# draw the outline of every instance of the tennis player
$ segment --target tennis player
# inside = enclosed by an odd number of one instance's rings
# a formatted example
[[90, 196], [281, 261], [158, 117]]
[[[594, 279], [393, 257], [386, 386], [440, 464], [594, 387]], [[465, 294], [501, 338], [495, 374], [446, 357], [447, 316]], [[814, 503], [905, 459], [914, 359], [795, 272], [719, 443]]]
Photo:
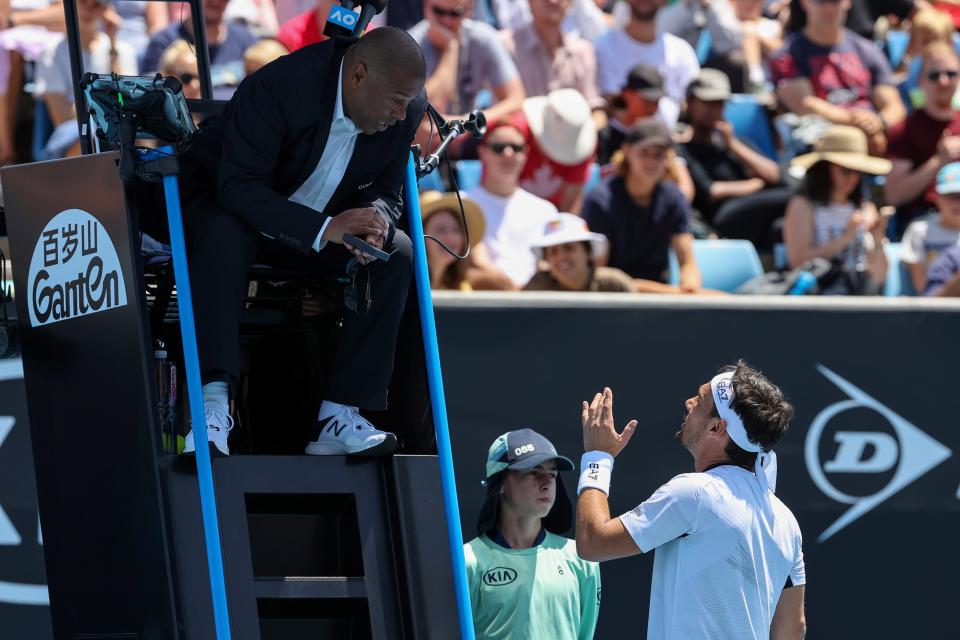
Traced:
[[582, 406], [584, 453], [579, 486], [576, 531], [577, 550], [582, 558], [599, 562], [656, 550], [646, 637], [651, 640], [799, 640], [805, 636], [804, 597], [805, 573], [799, 525], [790, 510], [775, 496], [776, 458], [772, 450], [785, 433], [794, 411], [779, 388], [742, 360], [701, 385], [685, 405], [685, 419], [676, 437], [693, 456], [695, 472], [676, 475], [636, 508], [616, 518], [610, 518], [608, 498], [615, 456], [623, 450], [635, 432], [637, 421], [631, 421], [619, 435], [614, 425], [612, 391], [607, 388]]
[[571, 528], [573, 519], [572, 507], [558, 472], [574, 470], [571, 459], [559, 455], [551, 442], [532, 429], [520, 429], [500, 435], [490, 447], [486, 464], [487, 497], [478, 519], [477, 537], [465, 545], [465, 556], [476, 638], [480, 640], [588, 640], [593, 638], [601, 595], [599, 565], [579, 558], [574, 541], [562, 536]]

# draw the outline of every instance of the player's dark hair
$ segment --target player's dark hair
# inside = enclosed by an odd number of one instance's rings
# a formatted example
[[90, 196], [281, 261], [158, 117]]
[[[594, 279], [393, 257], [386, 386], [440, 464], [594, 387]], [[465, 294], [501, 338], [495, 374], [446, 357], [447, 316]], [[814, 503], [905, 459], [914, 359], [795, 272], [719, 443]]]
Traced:
[[[752, 367], [743, 360], [739, 360], [735, 365], [725, 367], [718, 373], [733, 372], [731, 381], [734, 391], [734, 398], [730, 405], [732, 410], [741, 418], [749, 439], [769, 451], [782, 439], [789, 427], [789, 423], [794, 414], [794, 408], [786, 399], [782, 391], [758, 370]], [[731, 440], [725, 449], [726, 454], [734, 464], [752, 469], [755, 463], [757, 454], [743, 450]], [[716, 407], [714, 407], [714, 416], [720, 417]]]

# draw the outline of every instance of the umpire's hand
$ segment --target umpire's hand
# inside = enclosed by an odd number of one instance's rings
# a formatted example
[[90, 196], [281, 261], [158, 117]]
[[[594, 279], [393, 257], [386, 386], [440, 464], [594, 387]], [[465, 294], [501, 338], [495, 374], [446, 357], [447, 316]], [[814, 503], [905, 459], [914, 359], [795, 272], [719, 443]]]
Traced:
[[638, 424], [637, 420], [631, 420], [619, 435], [616, 430], [613, 414], [613, 394], [610, 388], [605, 388], [603, 393], [597, 393], [591, 403], [584, 401], [582, 405], [582, 419], [584, 450], [589, 451], [597, 450], [606, 452], [615, 457], [625, 448], [632, 436]]
[[[340, 244], [344, 243], [343, 238], [344, 234], [352, 234], [381, 249], [388, 233], [388, 228], [386, 223], [374, 207], [364, 207], [345, 210], [331, 219], [324, 232], [322, 239]], [[350, 245], [346, 245], [346, 249], [362, 263], [366, 264], [370, 258]]]

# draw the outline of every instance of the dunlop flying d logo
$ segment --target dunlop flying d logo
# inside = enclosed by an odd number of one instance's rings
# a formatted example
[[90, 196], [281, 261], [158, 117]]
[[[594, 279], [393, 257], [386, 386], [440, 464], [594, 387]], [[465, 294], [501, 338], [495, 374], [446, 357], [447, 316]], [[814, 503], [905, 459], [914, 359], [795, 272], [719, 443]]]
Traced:
[[[820, 534], [817, 540], [822, 543], [952, 456], [951, 450], [887, 407], [851, 383], [822, 365], [817, 365], [818, 371], [848, 396], [849, 400], [837, 402], [823, 409], [814, 419], [807, 434], [805, 444], [805, 462], [811, 477], [820, 490], [835, 501], [851, 505], [847, 511]], [[852, 428], [840, 420], [844, 427], [830, 431], [836, 447], [835, 453], [827, 459], [820, 460], [820, 445], [829, 423], [840, 414], [858, 409], [872, 410], [888, 423], [894, 435], [883, 431]], [[879, 479], [893, 473], [885, 485], [868, 495], [855, 495], [839, 490], [826, 474], [854, 474], [862, 478], [872, 476]]]
[[37, 327], [117, 308], [127, 305], [126, 289], [117, 253], [111, 240], [100, 222], [93, 215], [78, 209], [69, 209], [58, 214], [48, 222], [37, 241], [30, 263], [28, 282], [30, 299], [28, 304], [31, 327]]
[[503, 586], [514, 582], [517, 578], [517, 573], [514, 569], [503, 567], [496, 567], [485, 572], [482, 579], [484, 583], [489, 586]]
[[[40, 584], [11, 579], [8, 566], [0, 562], [0, 603], [7, 605], [49, 606], [49, 598], [46, 584]], [[37, 535], [35, 540], [23, 538], [26, 532], [19, 531], [0, 502], [0, 550], [6, 560], [10, 557], [8, 553], [12, 551], [19, 552], [27, 548], [22, 545], [35, 543], [42, 546], [42, 536], [37, 519]], [[0, 383], [23, 378], [22, 364], [20, 360], [5, 359], [0, 361]], [[0, 416], [0, 454], [4, 454], [3, 445], [14, 428], [27, 429], [26, 423], [17, 426], [15, 416]], [[10, 486], [18, 480], [0, 473], [0, 488]], [[0, 464], [0, 472], [6, 472], [11, 466]], [[16, 507], [16, 501], [11, 506]]]

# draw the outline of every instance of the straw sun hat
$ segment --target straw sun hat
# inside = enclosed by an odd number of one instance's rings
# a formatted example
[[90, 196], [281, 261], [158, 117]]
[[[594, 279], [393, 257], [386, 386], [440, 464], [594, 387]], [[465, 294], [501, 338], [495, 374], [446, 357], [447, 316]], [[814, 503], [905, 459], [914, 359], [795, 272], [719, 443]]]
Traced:
[[796, 157], [791, 164], [804, 169], [808, 169], [819, 161], [824, 160], [848, 169], [875, 175], [884, 175], [890, 172], [892, 165], [890, 160], [869, 155], [867, 139], [864, 133], [859, 129], [851, 126], [841, 125], [836, 125], [828, 128], [823, 136], [815, 144], [813, 152]]
[[[452, 213], [457, 221], [461, 226], [460, 205], [455, 192], [442, 193], [436, 190], [423, 192], [420, 196], [421, 217], [424, 223], [433, 215], [441, 211], [448, 211]], [[483, 239], [485, 232], [485, 221], [483, 213], [478, 204], [465, 195], [461, 195], [469, 236], [470, 246], [473, 247]]]

